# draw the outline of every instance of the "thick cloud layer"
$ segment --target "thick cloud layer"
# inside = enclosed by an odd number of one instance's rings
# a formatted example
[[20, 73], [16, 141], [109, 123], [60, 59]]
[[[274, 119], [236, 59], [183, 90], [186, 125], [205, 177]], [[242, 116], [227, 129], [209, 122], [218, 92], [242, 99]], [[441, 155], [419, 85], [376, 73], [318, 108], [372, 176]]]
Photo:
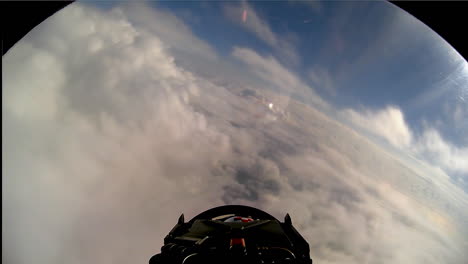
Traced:
[[[4, 56], [3, 157], [3, 214], [3, 263], [144, 263], [153, 254], [158, 252], [164, 238], [182, 211], [189, 217], [214, 206], [234, 203], [256, 206], [282, 218], [287, 211], [292, 215], [293, 222], [311, 244], [311, 254], [318, 263], [463, 263], [467, 260], [466, 227], [462, 210], [467, 208], [467, 195], [445, 181], [428, 181], [424, 176], [424, 167], [398, 159], [355, 132], [311, 107], [284, 95], [299, 93], [314, 105], [327, 104], [272, 57], [263, 56], [248, 48], [234, 48], [232, 58], [245, 64], [245, 70], [259, 78], [258, 86], [222, 85], [183, 68], [199, 56], [201, 60], [216, 61], [218, 57], [207, 43], [197, 38], [182, 21], [168, 13], [130, 7], [104, 12], [74, 3], [42, 24]], [[263, 88], [265, 76], [273, 73], [270, 84], [291, 87], [294, 91], [279, 94]], [[437, 199], [422, 191], [428, 189], [440, 195]], [[183, 43], [193, 43], [191, 52]]]

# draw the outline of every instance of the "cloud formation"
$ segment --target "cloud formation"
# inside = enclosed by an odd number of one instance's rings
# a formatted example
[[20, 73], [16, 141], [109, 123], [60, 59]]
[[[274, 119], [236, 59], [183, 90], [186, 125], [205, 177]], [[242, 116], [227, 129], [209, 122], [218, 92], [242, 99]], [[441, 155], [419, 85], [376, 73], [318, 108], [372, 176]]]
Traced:
[[432, 128], [427, 128], [423, 133], [414, 147], [416, 151], [420, 153], [425, 156], [428, 160], [432, 161], [436, 164], [440, 164], [445, 170], [449, 171], [453, 171], [462, 173], [468, 178], [468, 147], [458, 147], [448, 142], [442, 138], [438, 131]]
[[401, 110], [394, 106], [389, 106], [384, 109], [377, 111], [366, 110], [361, 113], [359, 113], [351, 109], [345, 111], [349, 119], [356, 124], [372, 132], [377, 135], [381, 136], [394, 146], [399, 147], [406, 147], [410, 145], [412, 140], [412, 134], [405, 121], [404, 116]]
[[[323, 101], [292, 72], [271, 56], [263, 56], [250, 48], [233, 48], [232, 56], [246, 65], [244, 70], [259, 79], [248, 87], [236, 84], [224, 85], [187, 70], [199, 59], [217, 60], [218, 56], [208, 44], [191, 33], [188, 27], [171, 14], [146, 7], [127, 6], [103, 12], [76, 2], [47, 20], [11, 49], [4, 59], [4, 95], [3, 115], [5, 143], [3, 149], [4, 263], [145, 263], [151, 255], [158, 252], [164, 238], [182, 212], [189, 218], [211, 207], [227, 203], [236, 203], [256, 206], [282, 218], [286, 212], [291, 213], [295, 225], [309, 242], [314, 260], [321, 263], [463, 263], [467, 258], [462, 226], [452, 215], [467, 206], [466, 197], [450, 185], [446, 189], [423, 179], [418, 170], [395, 158], [353, 130], [333, 120], [314, 108], [291, 98], [293, 94], [300, 95], [312, 105]], [[452, 211], [445, 210], [424, 193], [412, 190], [409, 186], [420, 186], [442, 193], [438, 201], [453, 205]], [[393, 110], [379, 116], [398, 123], [403, 117]], [[266, 104], [272, 103], [282, 111], [273, 111]], [[183, 43], [193, 43], [193, 47], [185, 47]]]
[[[345, 110], [341, 113], [354, 124], [384, 139], [389, 143], [398, 148], [407, 151], [411, 151], [435, 166], [439, 166], [448, 174], [455, 173], [463, 178], [468, 178], [468, 148], [463, 146], [456, 146], [443, 138], [437, 130], [432, 127], [426, 127], [419, 135], [412, 131], [405, 120], [403, 112], [397, 106], [389, 106], [381, 110], [374, 111], [367, 109], [360, 112], [350, 109]], [[457, 112], [455, 110], [454, 117], [456, 119]]]
[[[187, 108], [188, 96], [199, 96], [202, 90], [210, 84], [177, 67], [160, 40], [144, 29], [132, 27], [123, 16], [120, 9], [104, 14], [76, 4], [56, 15], [11, 50], [4, 60], [5, 68], [4, 117], [6, 143], [4, 149], [5, 236], [9, 241], [5, 246], [7, 263], [22, 263], [97, 262], [112, 263], [144, 262], [157, 250], [162, 238], [172, 225], [172, 207], [178, 212], [194, 213], [222, 203], [216, 181], [225, 184], [230, 181], [221, 177], [209, 179], [210, 169], [227, 151], [229, 139], [207, 125], [205, 117]], [[74, 30], [56, 29], [66, 25], [73, 26]], [[99, 42], [101, 49], [92, 48]], [[203, 180], [209, 180], [211, 184], [207, 186]], [[136, 240], [139, 245], [130, 247]], [[54, 44], [65, 49], [56, 49]]]

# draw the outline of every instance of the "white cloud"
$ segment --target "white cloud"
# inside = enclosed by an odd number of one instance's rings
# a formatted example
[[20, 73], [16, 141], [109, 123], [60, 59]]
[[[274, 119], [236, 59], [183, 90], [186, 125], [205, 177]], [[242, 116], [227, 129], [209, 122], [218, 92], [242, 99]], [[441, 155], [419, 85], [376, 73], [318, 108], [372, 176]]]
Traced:
[[[222, 178], [206, 178], [213, 164], [230, 152], [229, 139], [208, 125], [204, 116], [192, 111], [186, 103], [189, 97], [196, 97], [201, 89], [209, 89], [210, 83], [199, 79], [175, 65], [173, 58], [159, 38], [144, 29], [135, 27], [124, 20], [118, 9], [108, 13], [101, 13], [74, 3], [48, 20], [14, 47], [3, 59], [5, 72], [4, 87], [4, 135], [8, 139], [3, 149], [5, 209], [5, 260], [9, 263], [60, 263], [65, 261], [73, 263], [113, 263], [144, 262], [155, 252], [176, 218], [169, 211], [196, 213], [202, 209], [222, 203], [219, 183], [226, 184], [230, 180]], [[192, 198], [202, 194], [198, 200]]]
[[124, 14], [128, 17], [128, 21], [137, 27], [145, 30], [157, 36], [166, 43], [173, 56], [178, 56], [182, 59], [186, 59], [187, 63], [195, 57], [199, 60], [208, 60], [212, 61], [217, 59], [217, 55], [214, 49], [205, 41], [195, 36], [187, 25], [179, 18], [173, 14], [152, 8], [151, 7], [137, 3], [139, 4], [128, 4], [123, 10]]
[[420, 135], [416, 135], [409, 127], [404, 118], [402, 111], [397, 107], [393, 106], [389, 106], [383, 109], [375, 111], [369, 110], [365, 110], [360, 112], [350, 109], [345, 110], [341, 113], [356, 125], [384, 139], [389, 143], [396, 147], [406, 151], [411, 151], [433, 166], [441, 168], [449, 175], [455, 172], [463, 177], [468, 177], [468, 148], [463, 146], [456, 146], [443, 138], [437, 130], [431, 127], [426, 127]]
[[[265, 42], [266, 44], [275, 49], [277, 53], [282, 55], [288, 62], [298, 63], [299, 57], [294, 47], [291, 42], [289, 42], [285, 36], [280, 36], [272, 30], [267, 20], [261, 17], [254, 9], [254, 8], [244, 1], [240, 4], [233, 5], [232, 3], [225, 6], [224, 11], [225, 16], [234, 22], [239, 24], [247, 30], [256, 35], [256, 37]], [[248, 16], [244, 22], [242, 18], [244, 10]]]
[[[34, 54], [32, 58], [22, 58], [16, 61], [14, 66], [23, 69], [23, 74], [31, 76], [35, 79], [25, 79], [18, 75], [8, 67], [5, 70], [4, 86], [12, 86], [13, 79], [10, 77], [16, 77], [13, 84], [17, 87], [17, 91], [6, 90], [3, 95], [5, 96], [5, 107], [19, 118], [28, 119], [36, 119], [49, 120], [54, 118], [57, 113], [58, 103], [58, 88], [63, 85], [65, 81], [63, 70], [58, 59], [46, 51], [40, 50], [35, 48], [31, 45], [22, 45], [17, 48], [17, 52], [24, 54]], [[45, 83], [45, 85], [39, 89], [30, 83]], [[49, 77], [53, 74], [54, 78]]]
[[[173, 22], [171, 15], [156, 11], [163, 21], [140, 18], [137, 24], [135, 16], [153, 16], [152, 12], [133, 13], [126, 8], [103, 12], [75, 3], [53, 16], [9, 51], [3, 59], [4, 75], [3, 137], [3, 197], [4, 263], [120, 263], [143, 262], [159, 250], [163, 238], [172, 227], [181, 212], [188, 218], [211, 207], [225, 203], [251, 204], [281, 217], [289, 210], [295, 225], [310, 243], [314, 260], [321, 263], [391, 263], [398, 262], [421, 263], [460, 263], [467, 258], [463, 231], [451, 213], [422, 197], [413, 195], [407, 186], [419, 184], [439, 192], [441, 187], [420, 179], [418, 174], [348, 128], [332, 120], [317, 110], [289, 98], [287, 103], [279, 104], [284, 97], [268, 92], [269, 99], [284, 108], [291, 118], [265, 122], [267, 115], [257, 115], [263, 108], [248, 97], [237, 95], [244, 89], [252, 89], [261, 95], [265, 88], [218, 85], [180, 66], [177, 61], [185, 60], [190, 64], [197, 52], [175, 55], [171, 48], [185, 41], [204, 43], [188, 31], [188, 27]], [[250, 49], [237, 48], [232, 52], [258, 80], [257, 86], [267, 83], [286, 92], [297, 92], [312, 102], [322, 100], [294, 74], [272, 57], [262, 56]], [[451, 204], [457, 213], [466, 207], [466, 196], [449, 188], [438, 201]], [[163, 23], [167, 17], [166, 33], [151, 29], [151, 22]], [[211, 49], [205, 46], [199, 56], [213, 59]], [[36, 61], [38, 56], [47, 63], [48, 69]]]
[[414, 146], [415, 150], [423, 155], [430, 161], [434, 162], [434, 164], [440, 166], [445, 170], [450, 172], [451, 171], [459, 172], [464, 174], [468, 177], [468, 147], [457, 147], [443, 139], [437, 130], [431, 128], [427, 128], [423, 133]]
[[408, 147], [412, 141], [412, 134], [405, 121], [404, 116], [401, 110], [394, 106], [389, 106], [384, 109], [378, 111], [366, 110], [360, 113], [350, 109], [344, 111], [345, 115], [349, 120], [373, 133], [382, 137], [388, 141], [388, 142], [397, 147]]

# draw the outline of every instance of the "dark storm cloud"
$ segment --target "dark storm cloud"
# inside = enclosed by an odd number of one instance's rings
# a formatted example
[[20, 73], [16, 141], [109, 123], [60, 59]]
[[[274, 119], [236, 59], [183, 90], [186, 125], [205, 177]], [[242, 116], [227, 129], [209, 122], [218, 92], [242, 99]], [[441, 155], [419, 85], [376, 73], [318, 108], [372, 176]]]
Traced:
[[[213, 81], [180, 66], [176, 61], [190, 61], [198, 58], [216, 61], [218, 57], [207, 43], [194, 36], [186, 25], [169, 13], [138, 7], [118, 8], [105, 13], [74, 3], [44, 23], [11, 50], [3, 60], [5, 66], [4, 145], [4, 240], [5, 258], [10, 263], [142, 263], [159, 250], [162, 240], [182, 211], [189, 217], [211, 207], [225, 203], [238, 203], [256, 206], [282, 218], [286, 212], [291, 213], [295, 225], [310, 243], [313, 257], [321, 263], [461, 263], [466, 257], [466, 245], [457, 233], [459, 226], [446, 212], [417, 203], [426, 200], [411, 196], [408, 186], [414, 183], [423, 184], [418, 177], [421, 171], [407, 168], [405, 164], [352, 130], [307, 105], [265, 89], [265, 82], [276, 89], [292, 89], [314, 105], [329, 106], [294, 74], [286, 69], [272, 56], [262, 56], [248, 48], [235, 48], [232, 53], [258, 81], [247, 87], [236, 83], [224, 84], [222, 80]], [[439, 199], [453, 203], [456, 212], [465, 207], [466, 198], [450, 187], [434, 186], [450, 196]], [[174, 55], [178, 49], [187, 53]]]

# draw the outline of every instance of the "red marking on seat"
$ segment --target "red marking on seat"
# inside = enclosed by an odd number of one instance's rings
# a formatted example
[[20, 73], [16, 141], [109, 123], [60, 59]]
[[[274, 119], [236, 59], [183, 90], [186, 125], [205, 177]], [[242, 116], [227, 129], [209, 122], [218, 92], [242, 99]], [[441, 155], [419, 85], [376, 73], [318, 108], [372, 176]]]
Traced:
[[231, 247], [235, 245], [242, 245], [240, 246], [245, 247], [245, 242], [244, 238], [231, 238], [231, 239], [230, 243]]

